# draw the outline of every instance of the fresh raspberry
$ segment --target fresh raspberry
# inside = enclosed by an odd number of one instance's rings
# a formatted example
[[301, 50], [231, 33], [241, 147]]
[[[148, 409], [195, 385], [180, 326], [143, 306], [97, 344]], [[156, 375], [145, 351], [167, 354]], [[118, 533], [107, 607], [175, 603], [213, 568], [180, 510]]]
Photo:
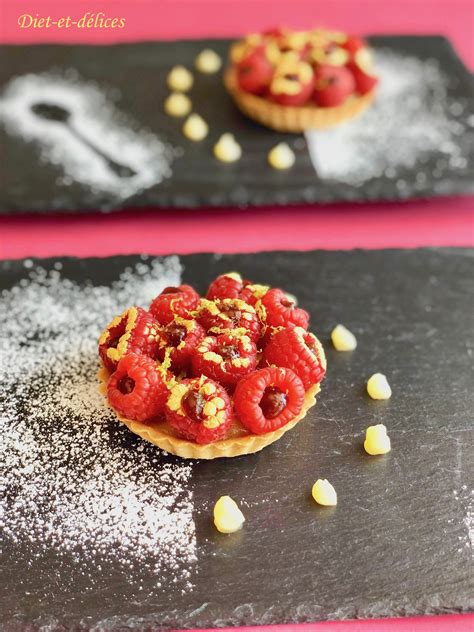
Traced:
[[152, 302], [150, 306], [150, 311], [160, 324], [166, 325], [172, 321], [175, 315], [184, 318], [188, 317], [191, 311], [195, 310], [199, 304], [199, 296], [191, 286], [187, 285], [181, 285], [177, 287], [166, 287]]
[[198, 377], [203, 374], [227, 386], [235, 385], [243, 376], [255, 370], [257, 360], [256, 356], [257, 352], [256, 346], [247, 335], [237, 336], [230, 334], [220, 334], [216, 337], [210, 336], [203, 339], [193, 355], [192, 364], [193, 374]]
[[346, 49], [350, 54], [354, 54], [360, 49], [366, 46], [365, 42], [361, 38], [353, 36], [349, 36], [346, 41], [341, 43], [340, 46]]
[[231, 330], [244, 329], [246, 334], [256, 343], [261, 333], [261, 324], [254, 308], [243, 301], [239, 299], [217, 299], [214, 301], [203, 299], [198, 310], [197, 318], [209, 334], [214, 335], [221, 333], [226, 333]]
[[99, 354], [103, 364], [110, 372], [114, 371], [120, 359], [129, 353], [140, 353], [155, 358], [157, 351], [156, 335], [160, 326], [151, 314], [139, 307], [131, 307], [110, 322], [99, 338]]
[[353, 75], [349, 69], [344, 66], [338, 66], [322, 65], [317, 67], [315, 74], [315, 83], [314, 98], [317, 104], [322, 107], [334, 107], [343, 103], [355, 91], [356, 83]]
[[240, 294], [244, 286], [244, 282], [239, 274], [235, 272], [228, 273], [218, 276], [210, 285], [206, 294], [206, 299], [211, 300], [229, 298], [240, 298]]
[[348, 64], [348, 68], [352, 71], [357, 91], [361, 96], [369, 92], [377, 85], [378, 79], [374, 74], [374, 68], [371, 54], [368, 48], [362, 47], [355, 52], [353, 58]]
[[239, 298], [254, 307], [258, 300], [262, 298], [264, 295], [270, 288], [269, 286], [256, 284], [246, 284], [243, 288], [240, 294]]
[[321, 344], [314, 334], [306, 331], [300, 327], [290, 327], [281, 330], [274, 334], [264, 349], [263, 356], [264, 361], [271, 365], [290, 368], [296, 373], [303, 383], [305, 389], [307, 390], [312, 386], [319, 383], [323, 378], [326, 372], [326, 360], [323, 348]]
[[297, 307], [294, 298], [277, 288], [273, 288], [268, 291], [264, 295], [257, 303], [255, 308], [261, 319], [269, 327], [285, 327], [291, 325], [298, 326], [307, 329], [309, 322], [309, 314], [304, 310]]
[[352, 71], [354, 77], [356, 90], [361, 96], [371, 91], [378, 83], [378, 78], [372, 74], [366, 73], [354, 63], [352, 61], [349, 65], [349, 67]]
[[129, 419], [141, 422], [154, 420], [162, 414], [167, 400], [169, 391], [158, 364], [152, 359], [146, 356], [132, 353], [120, 359], [116, 370], [109, 379], [107, 386], [107, 394], [110, 405], [121, 415]]
[[296, 374], [290, 368], [269, 367], [254, 372], [243, 378], [237, 385], [234, 395], [234, 407], [239, 420], [246, 429], [255, 434], [262, 434], [279, 429], [295, 418], [301, 411], [304, 402], [305, 392], [303, 384]]
[[246, 92], [257, 94], [262, 93], [269, 84], [273, 75], [273, 66], [266, 57], [264, 47], [262, 45], [248, 54], [236, 64], [237, 81], [239, 88]]
[[163, 362], [168, 353], [171, 361], [171, 366], [174, 371], [179, 371], [186, 368], [190, 365], [192, 353], [204, 337], [205, 331], [197, 321], [189, 319], [185, 319], [175, 316], [173, 320], [168, 324], [160, 329], [157, 336], [158, 353], [158, 358]]
[[232, 423], [233, 417], [231, 403], [228, 395], [223, 386], [203, 376], [199, 378], [186, 379], [175, 385], [170, 392], [166, 405], [166, 418], [171, 427], [182, 437], [200, 444], [206, 444], [224, 438]]
[[307, 102], [313, 92], [314, 84], [314, 72], [311, 65], [299, 59], [297, 53], [288, 53], [288, 55], [295, 55], [291, 59], [290, 63], [287, 62], [288, 57], [283, 57], [281, 61], [276, 68], [275, 73], [269, 88], [271, 97], [278, 103], [285, 106], [300, 106]]

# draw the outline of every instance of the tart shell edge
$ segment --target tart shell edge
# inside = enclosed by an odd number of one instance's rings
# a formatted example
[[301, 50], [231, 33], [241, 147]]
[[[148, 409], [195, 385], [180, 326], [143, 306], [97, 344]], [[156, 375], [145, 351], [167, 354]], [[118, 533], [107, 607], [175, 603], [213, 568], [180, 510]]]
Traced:
[[[261, 435], [248, 434], [244, 436], [221, 440], [213, 443], [202, 445], [179, 438], [160, 430], [159, 426], [152, 426], [148, 424], [127, 419], [114, 412], [120, 422], [124, 424], [135, 434], [165, 451], [182, 458], [195, 459], [204, 459], [227, 458], [249, 454], [257, 452], [279, 439], [305, 417], [308, 410], [316, 404], [316, 396], [321, 387], [317, 383], [306, 392], [302, 410], [298, 416], [287, 424], [277, 430]], [[109, 375], [106, 369], [102, 367], [98, 372], [99, 386], [99, 392], [104, 396], [107, 403], [106, 386]]]

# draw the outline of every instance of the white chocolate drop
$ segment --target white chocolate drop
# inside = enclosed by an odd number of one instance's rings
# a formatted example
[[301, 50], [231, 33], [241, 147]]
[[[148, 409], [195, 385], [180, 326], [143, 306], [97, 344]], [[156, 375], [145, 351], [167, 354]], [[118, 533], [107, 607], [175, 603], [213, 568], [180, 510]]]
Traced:
[[234, 500], [228, 496], [221, 496], [215, 504], [213, 513], [214, 519], [214, 525], [219, 532], [227, 534], [232, 533], [241, 529], [245, 521], [245, 517]]
[[213, 74], [219, 71], [222, 65], [222, 61], [220, 57], [214, 50], [210, 49], [205, 49], [199, 53], [195, 60], [195, 66], [198, 71], [205, 74]]
[[169, 95], [165, 101], [164, 106], [165, 112], [169, 115], [175, 117], [182, 117], [188, 115], [192, 108], [192, 103], [188, 96], [182, 93], [174, 92]]
[[337, 505], [337, 495], [336, 491], [332, 485], [327, 479], [318, 479], [314, 484], [312, 488], [312, 495], [314, 500], [319, 504], [325, 506], [333, 506]]
[[222, 135], [214, 147], [214, 154], [217, 159], [224, 162], [234, 162], [240, 159], [242, 154], [242, 150], [232, 134], [228, 133]]
[[353, 351], [357, 346], [357, 342], [356, 338], [352, 332], [347, 329], [344, 325], [338, 324], [331, 333], [331, 339], [334, 346], [337, 351]]
[[268, 156], [268, 161], [271, 166], [275, 169], [281, 170], [285, 170], [290, 168], [294, 165], [295, 161], [295, 155], [291, 148], [285, 143], [280, 143], [269, 151]]
[[203, 140], [207, 136], [209, 129], [207, 124], [202, 117], [197, 114], [193, 113], [186, 120], [183, 126], [183, 132], [186, 137], [190, 140], [197, 142]]
[[380, 373], [374, 373], [369, 379], [367, 383], [367, 391], [369, 395], [372, 399], [379, 400], [383, 400], [388, 399], [392, 396], [392, 391], [390, 386], [387, 380], [386, 376]]
[[364, 448], [369, 455], [380, 455], [388, 453], [391, 449], [391, 441], [387, 434], [387, 430], [384, 424], [378, 424], [373, 426], [369, 426], [366, 431], [366, 435], [364, 443]]
[[191, 72], [182, 65], [179, 65], [172, 68], [167, 77], [167, 84], [170, 89], [174, 91], [181, 92], [186, 92], [192, 87], [193, 83], [193, 76]]

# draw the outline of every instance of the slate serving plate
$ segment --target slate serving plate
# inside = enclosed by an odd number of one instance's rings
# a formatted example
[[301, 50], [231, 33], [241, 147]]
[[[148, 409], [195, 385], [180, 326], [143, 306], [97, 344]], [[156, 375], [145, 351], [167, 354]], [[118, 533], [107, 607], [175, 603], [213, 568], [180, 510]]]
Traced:
[[[176, 62], [191, 66], [197, 53], [209, 45], [226, 58], [229, 40], [207, 40], [139, 43], [110, 46], [79, 46], [49, 45], [0, 47], [0, 145], [6, 159], [1, 163], [0, 213], [105, 211], [142, 207], [183, 207], [281, 204], [399, 199], [473, 193], [473, 80], [447, 40], [437, 36], [379, 36], [369, 38], [384, 69], [384, 91], [371, 111], [337, 134], [311, 137], [278, 134], [252, 123], [237, 111], [218, 76], [197, 75], [190, 94], [195, 109], [210, 122], [210, 135], [203, 143], [193, 144], [182, 137], [181, 122], [165, 115], [161, 107], [168, 91], [165, 84], [166, 73]], [[93, 106], [83, 121], [72, 111], [70, 121], [111, 158], [134, 167], [138, 174], [136, 178], [121, 178], [110, 172], [97, 155], [63, 129], [62, 137], [57, 123], [44, 121], [42, 130], [27, 134], [16, 129], [20, 108], [7, 102], [13, 81], [28, 74], [39, 75], [54, 85], [53, 75], [62, 77], [87, 102], [86, 84], [94, 83], [95, 97], [104, 97], [108, 110]], [[170, 171], [167, 178], [146, 173], [158, 160], [153, 154], [137, 157], [120, 138], [106, 132], [113, 124], [123, 130], [147, 131], [160, 147], [166, 144]], [[212, 158], [212, 147], [222, 132], [232, 132], [243, 146], [243, 158], [238, 164], [224, 165]], [[296, 153], [296, 165], [290, 172], [276, 172], [266, 164], [267, 151], [279, 141], [288, 141]], [[51, 133], [59, 135], [60, 146], [47, 144]], [[394, 91], [405, 90], [395, 106]], [[91, 122], [97, 118], [102, 132], [97, 133]], [[57, 103], [58, 93], [52, 91], [48, 100]], [[403, 82], [408, 76], [412, 86], [403, 88]], [[83, 163], [71, 166], [80, 154]], [[342, 168], [338, 165], [339, 157], [348, 163]], [[419, 92], [424, 80], [432, 83]], [[105, 169], [102, 179], [96, 173]], [[64, 142], [67, 154], [61, 154]]]
[[[467, 611], [473, 608], [472, 545], [473, 398], [472, 381], [473, 326], [472, 303], [474, 250], [436, 249], [430, 250], [275, 253], [218, 256], [207, 254], [180, 257], [184, 280], [202, 291], [215, 275], [234, 268], [258, 280], [290, 288], [310, 311], [314, 330], [318, 332], [327, 350], [329, 370], [320, 398], [303, 423], [276, 444], [255, 455], [235, 459], [192, 463], [191, 484], [198, 555], [187, 590], [180, 592], [165, 572], [160, 578], [161, 589], [146, 565], [131, 577], [116, 567], [112, 559], [90, 567], [88, 579], [80, 573], [71, 555], [64, 551], [59, 563], [54, 550], [41, 554], [39, 544], [5, 540], [0, 612], [2, 630], [27, 630], [47, 623], [55, 629], [185, 628], [311, 621], [329, 619], [386, 617]], [[126, 268], [149, 266], [152, 260], [131, 256], [105, 259], [47, 259], [34, 263], [78, 284], [110, 287]], [[247, 521], [242, 531], [229, 537], [216, 533], [209, 518], [215, 498], [227, 493], [243, 503]], [[362, 449], [363, 431], [371, 423], [386, 423], [394, 450], [384, 457], [370, 458]], [[349, 355], [335, 352], [327, 340], [332, 327], [341, 320], [357, 334], [359, 348]], [[371, 402], [364, 390], [365, 379], [377, 369], [389, 375], [394, 397], [388, 402]], [[310, 498], [311, 485], [317, 477], [329, 478], [338, 490], [339, 505], [332, 509], [318, 508]], [[32, 262], [9, 261], [0, 263], [2, 291], [17, 284], [31, 273]], [[122, 427], [110, 422], [111, 450], [119, 444], [130, 459], [143, 442]], [[156, 463], [156, 474], [167, 463], [176, 463], [172, 456], [161, 456]], [[146, 461], [156, 448], [146, 444], [142, 457]]]

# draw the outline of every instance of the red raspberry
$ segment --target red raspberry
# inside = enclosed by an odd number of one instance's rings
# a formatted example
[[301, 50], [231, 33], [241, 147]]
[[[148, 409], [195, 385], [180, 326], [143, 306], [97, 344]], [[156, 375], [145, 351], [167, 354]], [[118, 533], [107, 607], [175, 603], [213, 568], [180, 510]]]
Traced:
[[290, 368], [270, 367], [254, 372], [243, 378], [237, 385], [234, 395], [234, 407], [239, 420], [246, 429], [255, 434], [262, 434], [276, 430], [294, 419], [301, 411], [304, 402], [305, 392], [302, 382]]
[[172, 370], [177, 371], [185, 369], [190, 365], [192, 353], [204, 337], [205, 333], [200, 324], [195, 320], [185, 319], [175, 316], [172, 322], [160, 329], [157, 336], [158, 353], [158, 358], [163, 362], [167, 354], [169, 354]]
[[258, 94], [262, 92], [269, 84], [273, 75], [273, 67], [265, 55], [264, 47], [260, 46], [259, 48], [254, 50], [247, 55], [236, 65], [237, 81], [239, 88], [246, 92]]
[[326, 360], [323, 347], [315, 335], [299, 327], [283, 329], [274, 334], [264, 349], [263, 358], [270, 365], [287, 367], [293, 370], [301, 380], [306, 390], [322, 380], [326, 372]]
[[181, 285], [177, 287], [166, 287], [152, 302], [150, 306], [150, 311], [160, 324], [166, 325], [172, 321], [175, 316], [186, 318], [190, 313], [198, 307], [199, 303], [199, 296], [191, 286], [187, 285]]
[[265, 322], [267, 326], [274, 327], [285, 327], [289, 325], [299, 326], [307, 329], [309, 322], [309, 315], [305, 310], [296, 307], [294, 299], [280, 289], [275, 288], [270, 290], [256, 303], [256, 308], [257, 312], [260, 316], [261, 320]]
[[360, 95], [364, 95], [372, 90], [378, 83], [378, 78], [372, 74], [369, 74], [360, 69], [355, 63], [351, 63], [349, 66], [352, 71], [355, 80], [356, 90]]
[[239, 299], [217, 299], [213, 301], [202, 299], [197, 318], [209, 334], [215, 335], [221, 333], [226, 333], [231, 330], [240, 329], [245, 329], [245, 332], [255, 343], [261, 335], [261, 324], [254, 308], [243, 301]]
[[99, 338], [99, 355], [104, 365], [110, 372], [114, 371], [120, 359], [131, 352], [138, 353], [152, 357], [156, 357], [157, 349], [156, 335], [160, 326], [150, 313], [139, 307], [131, 307], [110, 322]]
[[240, 275], [241, 274], [234, 272], [229, 273], [218, 276], [210, 285], [206, 294], [206, 298], [209, 300], [229, 298], [240, 298], [240, 294], [245, 284]]
[[196, 376], [205, 375], [227, 386], [235, 385], [243, 376], [255, 370], [257, 360], [256, 356], [257, 352], [255, 343], [247, 336], [234, 336], [230, 333], [220, 335], [216, 337], [211, 336], [204, 338], [194, 353], [192, 361], [193, 374]]
[[355, 82], [356, 89], [359, 94], [363, 95], [371, 91], [378, 83], [378, 79], [374, 74], [374, 70], [371, 55], [367, 48], [363, 47], [356, 51], [352, 60], [348, 63], [348, 68], [352, 71]]
[[122, 358], [118, 364], [116, 371], [110, 377], [107, 386], [107, 394], [110, 405], [121, 415], [129, 419], [142, 422], [154, 420], [163, 413], [169, 391], [158, 364], [149, 357], [132, 353]]
[[315, 72], [315, 83], [314, 98], [317, 104], [322, 107], [334, 107], [343, 103], [355, 91], [356, 83], [353, 75], [349, 69], [343, 66], [320, 65]]
[[270, 288], [270, 287], [265, 285], [251, 284], [246, 284], [240, 293], [239, 298], [247, 303], [252, 306], [255, 306], [258, 300], [261, 299]]
[[[278, 103], [285, 106], [300, 106], [307, 102], [313, 92], [314, 86], [314, 74], [311, 66], [305, 62], [300, 61], [300, 68], [305, 69], [302, 74], [296, 65], [295, 70], [289, 70], [273, 80], [270, 86], [270, 93], [273, 99]], [[285, 92], [276, 92], [275, 88], [278, 84], [279, 80], [283, 80], [294, 85], [294, 89], [291, 93]]]
[[201, 378], [186, 379], [175, 385], [170, 392], [166, 405], [166, 418], [171, 427], [181, 436], [188, 440], [201, 444], [210, 443], [225, 437], [233, 421], [232, 406], [228, 395], [223, 386], [208, 378], [200, 377]]
[[361, 38], [353, 36], [349, 36], [346, 41], [341, 43], [340, 46], [346, 49], [349, 53], [354, 54], [360, 49], [366, 46], [365, 42]]

